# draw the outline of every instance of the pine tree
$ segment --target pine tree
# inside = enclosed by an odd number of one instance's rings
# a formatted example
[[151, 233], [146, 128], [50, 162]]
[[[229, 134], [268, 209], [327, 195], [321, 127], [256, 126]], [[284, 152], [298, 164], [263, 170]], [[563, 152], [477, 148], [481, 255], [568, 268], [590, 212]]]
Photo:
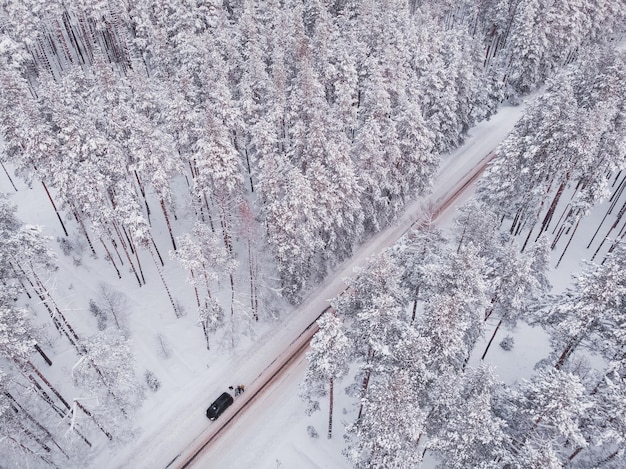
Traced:
[[589, 263], [584, 271], [574, 279], [574, 286], [564, 293], [549, 299], [544, 309], [538, 310], [537, 321], [546, 326], [550, 334], [556, 355], [556, 369], [562, 368], [575, 351], [581, 347], [591, 348], [609, 359], [613, 357], [621, 341], [621, 325], [623, 321], [623, 303], [625, 288], [623, 263], [624, 253], [621, 246], [608, 256], [606, 263], [599, 266]]
[[508, 442], [503, 427], [505, 422], [494, 414], [493, 403], [495, 390], [497, 383], [493, 371], [489, 367], [482, 365], [478, 368], [465, 370], [462, 385], [455, 396], [456, 404], [448, 408], [441, 417], [445, 422], [440, 431], [428, 440], [427, 449], [434, 452], [439, 462], [439, 468], [496, 467], [496, 462], [504, 456], [503, 448]]
[[319, 328], [310, 343], [311, 351], [307, 352], [308, 364], [304, 379], [301, 385], [301, 396], [308, 401], [307, 413], [319, 409], [319, 398], [329, 396], [329, 413], [328, 438], [332, 437], [334, 395], [335, 384], [344, 377], [348, 371], [349, 360], [351, 356], [351, 345], [343, 329], [342, 321], [331, 311], [321, 316], [317, 321]]
[[72, 377], [75, 386], [88, 395], [74, 401], [80, 405], [80, 409], [93, 416], [95, 420], [117, 438], [124, 439], [133, 429], [132, 417], [140, 406], [145, 397], [145, 389], [140, 383], [135, 373], [129, 341], [122, 336], [105, 332], [94, 335], [84, 342], [86, 352], [72, 368]]
[[583, 385], [578, 377], [570, 373], [554, 369], [544, 369], [527, 381], [523, 381], [517, 389], [504, 390], [496, 406], [496, 413], [506, 421], [506, 431], [509, 440], [508, 453], [501, 462], [512, 464], [516, 467], [534, 467], [538, 464], [546, 464], [546, 467], [560, 467], [571, 452], [571, 447], [586, 444], [580, 428], [580, 420], [591, 404], [585, 393]]

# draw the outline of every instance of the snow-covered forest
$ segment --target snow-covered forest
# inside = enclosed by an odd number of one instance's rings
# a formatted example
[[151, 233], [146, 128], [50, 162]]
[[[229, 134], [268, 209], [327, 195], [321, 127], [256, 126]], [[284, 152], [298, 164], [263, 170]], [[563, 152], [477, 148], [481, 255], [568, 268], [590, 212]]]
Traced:
[[[5, 0], [0, 11], [1, 196], [0, 201], [0, 467], [88, 467], [94, 455], [131, 445], [140, 432], [136, 421], [147, 401], [175, 402], [164, 395], [185, 372], [192, 374], [215, 358], [254, 348], [263, 331], [278, 327], [293, 308], [364, 241], [397, 219], [411, 200], [428, 193], [443, 155], [461, 144], [474, 124], [490, 117], [502, 103], [516, 103], [541, 89], [495, 157], [472, 200], [459, 211], [454, 229], [444, 233], [433, 223], [424, 223], [356, 273], [319, 322], [301, 392], [311, 411], [346, 388], [358, 404], [358, 417], [345, 428], [347, 460], [356, 467], [418, 467], [427, 454], [444, 467], [623, 467], [626, 462], [626, 276], [624, 174], [626, 167], [626, 55], [621, 46], [626, 25], [626, 1], [536, 0], [203, 0], [71, 1]], [[487, 365], [470, 366], [470, 356], [515, 345], [501, 331], [519, 321], [545, 329], [553, 349], [530, 379], [504, 385]], [[551, 289], [548, 270], [559, 265], [577, 232], [591, 231], [589, 262], [566, 289]], [[585, 217], [600, 207], [607, 215], [590, 228]], [[494, 320], [485, 349], [475, 347]], [[345, 429], [333, 427], [330, 414], [328, 436], [339, 437]]]

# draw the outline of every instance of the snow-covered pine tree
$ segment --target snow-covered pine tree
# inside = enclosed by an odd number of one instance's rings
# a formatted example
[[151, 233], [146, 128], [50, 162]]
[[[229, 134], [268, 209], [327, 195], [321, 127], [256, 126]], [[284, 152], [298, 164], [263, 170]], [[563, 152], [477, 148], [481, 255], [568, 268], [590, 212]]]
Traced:
[[503, 388], [494, 405], [496, 414], [506, 422], [505, 431], [507, 435], [507, 454], [502, 458], [501, 463], [523, 468], [530, 467], [562, 467], [566, 462], [569, 455], [575, 448], [586, 443], [580, 428], [581, 419], [591, 405], [590, 399], [586, 396], [583, 384], [578, 377], [570, 373], [552, 368], [541, 370], [528, 381], [524, 380], [514, 389]]
[[332, 438], [334, 397], [335, 384], [347, 374], [351, 355], [351, 344], [345, 333], [341, 319], [330, 309], [320, 317], [317, 322], [319, 328], [310, 343], [311, 351], [307, 352], [307, 359], [308, 363], [303, 382], [301, 384], [301, 396], [308, 402], [307, 412], [312, 412], [319, 409], [319, 398], [329, 396], [329, 405], [328, 438]]
[[412, 324], [416, 319], [419, 302], [423, 302], [433, 291], [436, 281], [432, 277], [434, 273], [431, 268], [439, 262], [446, 248], [447, 240], [439, 229], [426, 221], [426, 225], [408, 232], [391, 250], [392, 255], [398, 259], [396, 262], [403, 267], [402, 281], [404, 289], [408, 292], [413, 303], [411, 317]]
[[418, 467], [422, 460], [422, 452], [418, 450], [421, 433], [426, 416], [418, 403], [415, 391], [415, 377], [409, 371], [398, 368], [389, 368], [377, 374], [368, 389], [367, 396], [362, 399], [363, 412], [360, 418], [346, 428], [347, 448], [343, 451], [353, 466], [359, 468], [380, 467], [391, 468]]
[[145, 389], [135, 373], [133, 357], [129, 341], [119, 334], [111, 334], [106, 332], [94, 334], [84, 342], [86, 352], [72, 368], [72, 378], [75, 386], [83, 392], [74, 399], [75, 404], [89, 415], [104, 432], [116, 439], [126, 439], [134, 430], [133, 416], [140, 406], [145, 397]]
[[589, 263], [584, 271], [574, 278], [574, 285], [565, 292], [549, 299], [544, 308], [538, 310], [536, 321], [546, 327], [550, 335], [555, 354], [555, 368], [562, 369], [575, 351], [581, 348], [588, 348], [611, 360], [623, 342], [624, 302], [626, 295], [626, 270], [624, 264], [626, 257], [626, 248], [620, 245], [609, 255], [604, 265], [596, 265]]
[[447, 408], [445, 413], [439, 417], [445, 422], [437, 434], [431, 436], [426, 445], [427, 449], [435, 454], [441, 468], [455, 468], [462, 469], [470, 467], [496, 467], [497, 461], [504, 456], [503, 448], [508, 442], [503, 427], [505, 422], [494, 414], [493, 407], [494, 391], [498, 385], [492, 369], [482, 364], [476, 369], [467, 369], [463, 377], [463, 381], [455, 396], [456, 404]]

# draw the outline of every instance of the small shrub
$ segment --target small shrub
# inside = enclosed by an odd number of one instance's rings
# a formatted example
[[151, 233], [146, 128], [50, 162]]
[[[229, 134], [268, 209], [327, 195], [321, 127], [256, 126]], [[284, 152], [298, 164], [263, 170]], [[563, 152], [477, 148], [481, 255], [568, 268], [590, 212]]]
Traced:
[[511, 351], [514, 346], [514, 340], [512, 336], [506, 336], [499, 344], [502, 349], [506, 351]]
[[69, 239], [65, 238], [57, 237], [57, 242], [58, 242], [61, 249], [61, 250], [65, 256], [69, 256], [72, 252], [74, 249], [74, 247]]
[[312, 438], [318, 438], [319, 436], [316, 430], [313, 426], [307, 426], [307, 431], [308, 435]]
[[160, 381], [152, 371], [146, 369], [145, 374], [145, 380], [150, 390], [154, 392], [158, 391], [159, 390], [161, 386], [161, 382]]
[[105, 312], [96, 304], [94, 300], [90, 299], [89, 302], [89, 311], [94, 315], [97, 320], [97, 324], [98, 330], [102, 331], [106, 329], [107, 327], [108, 318]]
[[167, 359], [171, 357], [171, 348], [168, 341], [167, 341], [166, 337], [161, 334], [157, 334], [157, 346], [158, 354], [163, 358]]

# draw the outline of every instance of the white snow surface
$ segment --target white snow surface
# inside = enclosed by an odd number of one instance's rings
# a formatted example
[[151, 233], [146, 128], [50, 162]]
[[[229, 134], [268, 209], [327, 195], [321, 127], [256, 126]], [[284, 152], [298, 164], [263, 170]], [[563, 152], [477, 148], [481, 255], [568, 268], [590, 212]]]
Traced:
[[[101, 257], [93, 259], [87, 247], [78, 262], [58, 251], [59, 271], [49, 279], [49, 287], [70, 321], [79, 330], [94, 330], [95, 320], [87, 308], [89, 298], [96, 298], [98, 282], [105, 282], [126, 295], [130, 304], [129, 325], [133, 349], [140, 377], [148, 368], [162, 381], [162, 387], [156, 392], [147, 391], [147, 399], [136, 417], [137, 437], [125, 444], [111, 444], [103, 437], [89, 466], [93, 469], [108, 468], [156, 468], [177, 467], [216, 425], [204, 416], [207, 406], [230, 385], [246, 384], [245, 396], [253, 393], [274, 360], [289, 349], [289, 345], [328, 305], [330, 300], [345, 288], [344, 279], [352, 275], [353, 270], [394, 242], [432, 206], [463, 184], [469, 171], [480, 165], [513, 128], [525, 108], [524, 104], [518, 106], [502, 106], [496, 115], [473, 128], [464, 145], [443, 158], [431, 195], [415, 200], [396, 223], [365, 242], [350, 259], [337, 268], [323, 283], [311, 291], [297, 308], [286, 307], [277, 323], [263, 322], [233, 350], [221, 339], [214, 340], [210, 351], [206, 350], [201, 330], [195, 323], [195, 313], [176, 319], [149, 256], [142, 257], [147, 284], [140, 288], [128, 272], [118, 281], [112, 267]], [[333, 439], [326, 439], [328, 403], [321, 401], [321, 411], [309, 417], [297, 392], [307, 363], [301, 358], [228, 426], [191, 466], [199, 468], [341, 468], [350, 466], [341, 452], [343, 445], [343, 423], [355, 420], [354, 403], [342, 392], [342, 383], [337, 384]], [[509, 353], [494, 345], [486, 359], [495, 366], [500, 379], [508, 383], [530, 376], [535, 363], [549, 353], [545, 332], [520, 323], [516, 330], [506, 332], [515, 337], [515, 347]], [[40, 184], [34, 182], [31, 190], [14, 177], [19, 190], [15, 192], [5, 174], [0, 174], [0, 192], [10, 194], [10, 201], [18, 206], [18, 216], [24, 223], [43, 225], [44, 234], [55, 238], [62, 235], [61, 228]], [[169, 285], [174, 295], [189, 311], [193, 310], [193, 294], [180, 267], [163, 252], [167, 278], [179, 280]], [[67, 351], [57, 348], [55, 364], [45, 371], [50, 380], [62, 390], [67, 389], [63, 382], [75, 359], [68, 347]], [[580, 254], [566, 257], [552, 281], [561, 290], [569, 281], [570, 273], [579, 270]], [[473, 184], [439, 216], [437, 223], [444, 227], [449, 226], [456, 208], [472, 195]], [[169, 245], [169, 235], [163, 227], [153, 233], [162, 251]], [[159, 334], [170, 349], [170, 358], [164, 358], [157, 354]], [[42, 308], [35, 303], [30, 306], [43, 322], [47, 319]], [[315, 427], [320, 438], [309, 437], [307, 426]], [[234, 411], [241, 402], [236, 401], [221, 419]], [[56, 341], [48, 347], [65, 347], [65, 341]], [[186, 228], [180, 224], [175, 227], [177, 236]], [[575, 241], [569, 249], [578, 253]], [[75, 229], [71, 239], [80, 240]], [[179, 212], [179, 219], [192, 219]]]

